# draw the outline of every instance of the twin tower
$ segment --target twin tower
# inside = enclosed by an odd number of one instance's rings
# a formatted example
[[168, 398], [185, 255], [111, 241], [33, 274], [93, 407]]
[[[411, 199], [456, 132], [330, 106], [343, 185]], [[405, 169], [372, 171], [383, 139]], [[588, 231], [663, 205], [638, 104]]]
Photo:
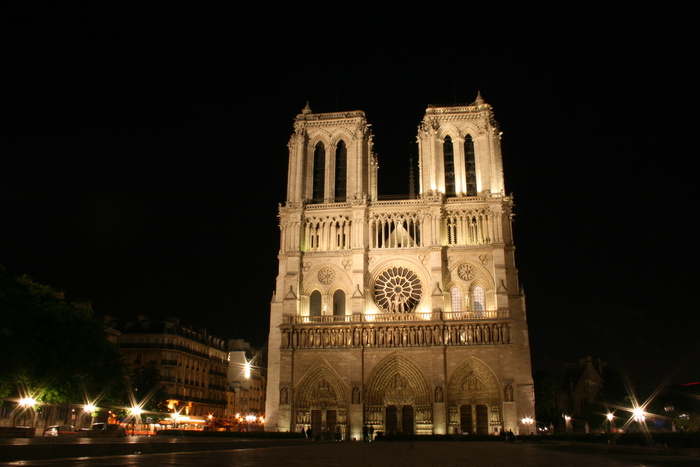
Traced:
[[511, 430], [516, 434], [534, 431], [534, 394], [525, 303], [515, 266], [512, 227], [513, 200], [505, 191], [499, 129], [491, 108], [480, 96], [470, 106], [428, 107], [417, 133], [419, 154], [418, 193], [403, 200], [380, 201], [377, 186], [378, 161], [373, 150], [373, 136], [363, 111], [313, 113], [308, 106], [296, 117], [290, 142], [287, 202], [279, 207], [280, 231], [279, 271], [271, 303], [266, 416], [267, 431], [298, 431], [310, 427], [315, 435], [328, 439], [361, 439], [364, 431], [422, 434], [491, 434]]

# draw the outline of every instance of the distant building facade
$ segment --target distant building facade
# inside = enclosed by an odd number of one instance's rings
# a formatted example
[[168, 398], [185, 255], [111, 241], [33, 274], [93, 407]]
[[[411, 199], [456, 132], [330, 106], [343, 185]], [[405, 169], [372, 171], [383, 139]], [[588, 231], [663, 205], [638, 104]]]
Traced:
[[315, 433], [340, 434], [343, 439], [361, 439], [363, 429], [420, 434], [522, 432], [521, 420], [534, 416], [534, 394], [524, 294], [519, 284], [512, 230], [513, 199], [505, 192], [499, 128], [490, 105], [480, 97], [470, 105], [427, 108], [417, 136], [419, 154], [418, 195], [383, 201], [378, 196], [378, 161], [373, 149], [373, 135], [363, 111], [313, 113], [308, 105], [296, 118], [289, 144], [287, 202], [279, 208], [280, 230], [279, 271], [271, 307], [268, 349], [267, 430], [297, 431], [310, 426]]
[[229, 362], [227, 379], [233, 395], [233, 405], [228, 408], [227, 419], [234, 419], [239, 423], [244, 422], [249, 426], [252, 421], [253, 426], [261, 428], [264, 423], [265, 417], [266, 385], [266, 375], [264, 351], [252, 348], [249, 343], [237, 339], [228, 341], [228, 356]]
[[145, 364], [152, 364], [159, 370], [162, 382], [168, 393], [169, 410], [179, 414], [182, 423], [190, 423], [196, 425], [206, 424], [209, 417], [222, 419], [226, 415], [230, 389], [227, 379], [228, 371], [228, 354], [226, 341], [210, 335], [204, 330], [196, 331], [180, 324], [178, 319], [151, 320], [146, 317], [140, 317], [134, 321], [121, 323], [111, 322], [112, 332], [118, 331], [117, 344], [126, 364], [132, 367]]

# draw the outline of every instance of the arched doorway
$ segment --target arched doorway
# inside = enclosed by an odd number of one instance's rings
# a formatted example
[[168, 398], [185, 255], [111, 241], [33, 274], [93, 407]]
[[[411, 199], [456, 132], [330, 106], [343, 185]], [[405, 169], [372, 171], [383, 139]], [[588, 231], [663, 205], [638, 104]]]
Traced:
[[432, 421], [432, 399], [426, 379], [419, 367], [410, 359], [395, 352], [380, 362], [371, 373], [365, 391], [365, 404], [364, 424], [373, 428], [375, 432], [383, 431], [387, 434], [407, 433], [426, 434], [432, 434], [433, 430]]
[[499, 382], [492, 370], [483, 362], [471, 356], [463, 362], [455, 371], [451, 377], [448, 386], [448, 396], [449, 432], [454, 433], [487, 435], [502, 428], [502, 400]]
[[347, 396], [349, 389], [332, 369], [326, 365], [319, 365], [308, 373], [297, 385], [294, 392], [298, 395], [294, 399], [295, 422], [294, 431], [298, 432], [302, 429], [311, 428], [313, 437], [319, 440], [346, 439], [348, 431], [347, 415], [348, 411], [348, 400]]

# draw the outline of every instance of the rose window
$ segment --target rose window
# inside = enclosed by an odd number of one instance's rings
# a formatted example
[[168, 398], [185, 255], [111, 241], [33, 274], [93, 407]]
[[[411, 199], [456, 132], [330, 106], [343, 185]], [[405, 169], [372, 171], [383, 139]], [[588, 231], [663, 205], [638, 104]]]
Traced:
[[318, 273], [318, 279], [322, 284], [327, 285], [333, 282], [335, 274], [334, 270], [332, 268], [328, 267], [323, 267]]
[[381, 273], [375, 282], [374, 289], [374, 296], [376, 304], [384, 311], [392, 313], [408, 313], [413, 311], [421, 299], [422, 293], [422, 286], [420, 280], [416, 274], [409, 269], [402, 267], [392, 267]]
[[458, 275], [461, 279], [466, 280], [472, 280], [476, 276], [476, 272], [474, 267], [470, 264], [461, 264], [458, 269]]

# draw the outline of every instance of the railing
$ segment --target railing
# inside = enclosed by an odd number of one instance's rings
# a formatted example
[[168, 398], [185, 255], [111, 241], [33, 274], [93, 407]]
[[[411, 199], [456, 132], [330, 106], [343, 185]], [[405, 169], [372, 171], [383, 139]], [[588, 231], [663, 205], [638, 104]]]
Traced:
[[383, 313], [379, 314], [328, 315], [318, 316], [301, 316], [285, 315], [282, 321], [286, 324], [319, 324], [342, 323], [371, 323], [404, 322], [447, 321], [458, 321], [465, 320], [469, 321], [478, 320], [500, 319], [509, 318], [509, 310], [493, 310], [491, 311], [480, 311], [416, 313], [398, 314]]

